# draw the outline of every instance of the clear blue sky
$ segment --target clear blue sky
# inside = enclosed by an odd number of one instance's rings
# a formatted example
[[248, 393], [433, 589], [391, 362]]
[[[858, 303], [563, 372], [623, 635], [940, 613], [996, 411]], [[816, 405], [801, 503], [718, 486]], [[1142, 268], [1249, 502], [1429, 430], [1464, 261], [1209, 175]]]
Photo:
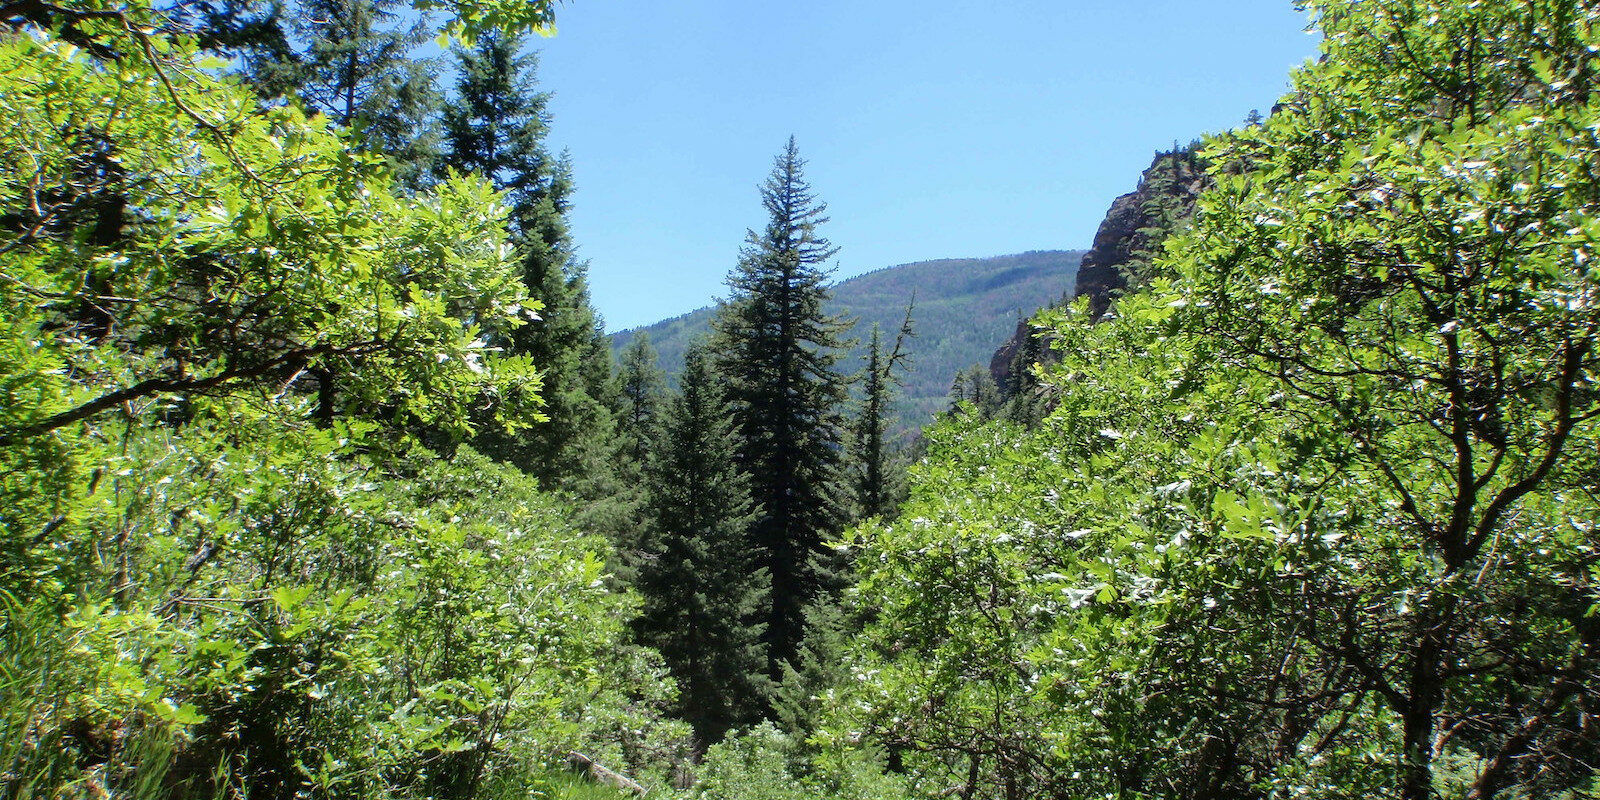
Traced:
[[593, 301], [613, 331], [684, 313], [721, 297], [746, 231], [764, 224], [757, 190], [778, 150], [792, 133], [809, 165], [807, 176], [833, 218], [822, 230], [840, 248], [835, 278], [920, 260], [1087, 247], [1111, 199], [1132, 187], [1156, 150], [1237, 125], [1253, 108], [1266, 113], [1286, 88], [1288, 70], [1314, 55], [1317, 40], [1288, 0], [824, 0], [800, 3], [758, 0], [575, 0], [558, 6], [558, 36], [538, 42], [541, 87], [553, 92], [551, 145], [570, 150], [577, 184], [572, 221], [581, 256], [589, 261]]

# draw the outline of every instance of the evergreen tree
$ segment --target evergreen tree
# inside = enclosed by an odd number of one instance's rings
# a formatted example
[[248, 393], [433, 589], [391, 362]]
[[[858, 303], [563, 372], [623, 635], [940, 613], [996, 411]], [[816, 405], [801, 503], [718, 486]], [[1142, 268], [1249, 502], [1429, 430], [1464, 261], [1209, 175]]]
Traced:
[[1002, 401], [1001, 395], [992, 375], [987, 367], [981, 364], [975, 364], [957, 375], [951, 388], [949, 414], [958, 412], [963, 403], [969, 403], [981, 419], [990, 419], [1000, 408]]
[[903, 347], [905, 337], [912, 335], [910, 307], [890, 352], [884, 352], [880, 327], [874, 323], [868, 350], [861, 409], [856, 422], [853, 446], [854, 488], [860, 516], [864, 518], [891, 515], [897, 503], [900, 484], [885, 438], [889, 421], [888, 405], [898, 381], [893, 372], [909, 358]]
[[202, 49], [239, 57], [246, 63], [268, 59], [288, 58], [291, 51], [286, 34], [283, 4], [280, 0], [193, 0], [173, 7], [170, 18], [179, 28], [193, 34]]
[[664, 413], [663, 404], [666, 382], [664, 373], [659, 366], [657, 353], [651, 343], [647, 333], [639, 332], [624, 348], [619, 356], [618, 385], [618, 434], [622, 443], [621, 451], [633, 464], [644, 464], [658, 439]]
[[310, 109], [353, 131], [358, 148], [384, 155], [406, 185], [419, 186], [436, 155], [436, 136], [432, 120], [440, 99], [433, 85], [432, 63], [411, 57], [414, 49], [429, 38], [428, 26], [420, 19], [408, 25], [397, 10], [398, 0], [302, 0], [290, 29], [305, 45], [301, 52], [257, 51], [246, 75], [265, 95], [296, 96]]
[[662, 447], [648, 469], [648, 512], [652, 521], [638, 587], [645, 601], [636, 625], [641, 641], [659, 650], [679, 685], [681, 713], [704, 743], [719, 741], [730, 727], [755, 721], [765, 711], [767, 690], [761, 617], [767, 601], [767, 575], [744, 545], [744, 535], [754, 515], [747, 477], [738, 467], [738, 443], [721, 380], [712, 370], [703, 346], [695, 345], [687, 352], [680, 393], [673, 400]]
[[[551, 125], [547, 109], [549, 93], [529, 90], [536, 84], [537, 57], [521, 53], [522, 37], [493, 32], [480, 36], [471, 49], [453, 50], [457, 71], [456, 96], [442, 108], [441, 121], [445, 157], [438, 170], [442, 174], [451, 169], [483, 175], [509, 197], [513, 231], [526, 238], [536, 238], [554, 247], [567, 237], [559, 216], [567, 210], [571, 183], [566, 160], [552, 157], [543, 144]], [[548, 203], [548, 211], [539, 207]]]
[[1044, 332], [1030, 324], [1029, 334], [1025, 336], [1013, 356], [1005, 374], [1005, 383], [998, 388], [1001, 405], [992, 415], [1028, 426], [1038, 425], [1047, 414], [1051, 405], [1047, 387], [1041, 380], [1037, 371], [1038, 365], [1046, 363], [1049, 347]]
[[[493, 456], [537, 476], [546, 488], [565, 490], [593, 504], [610, 506], [623, 495], [612, 472], [615, 453], [610, 351], [600, 323], [589, 302], [584, 266], [575, 257], [566, 217], [572, 185], [568, 160], [550, 154], [543, 144], [549, 128], [548, 93], [534, 91], [536, 58], [519, 54], [523, 42], [517, 37], [491, 32], [479, 37], [472, 49], [454, 51], [459, 74], [454, 98], [443, 108], [444, 150], [439, 171], [471, 172], [489, 178], [497, 189], [506, 192], [511, 208], [509, 224], [522, 258], [522, 278], [530, 296], [542, 302], [539, 318], [513, 331], [503, 347], [540, 365], [547, 420], [512, 437], [486, 431], [474, 445]], [[604, 527], [611, 527], [623, 509], [591, 510]]]
[[848, 489], [841, 479], [842, 422], [838, 411], [845, 398], [845, 382], [835, 369], [843, 324], [822, 311], [829, 271], [823, 265], [837, 250], [815, 230], [825, 220], [825, 205], [816, 199], [803, 176], [803, 165], [792, 136], [760, 192], [770, 220], [761, 232], [750, 231], [740, 262], [728, 277], [733, 296], [715, 321], [720, 369], [730, 379], [735, 417], [741, 438], [741, 459], [751, 475], [754, 498], [762, 509], [750, 529], [750, 543], [770, 575], [772, 588], [766, 628], [770, 675], [778, 680], [783, 662], [794, 659], [805, 631], [804, 608], [827, 589], [834, 580], [829, 563], [834, 555], [822, 546], [828, 534], [842, 525]]
[[616, 489], [605, 509], [610, 515], [602, 526], [611, 532], [621, 562], [615, 572], [624, 583], [631, 583], [636, 574], [636, 563], [642, 551], [642, 533], [648, 526], [649, 511], [645, 503], [648, 462], [660, 447], [667, 415], [666, 378], [658, 363], [658, 357], [646, 334], [641, 332], [621, 351], [616, 382], [614, 455], [611, 466]]

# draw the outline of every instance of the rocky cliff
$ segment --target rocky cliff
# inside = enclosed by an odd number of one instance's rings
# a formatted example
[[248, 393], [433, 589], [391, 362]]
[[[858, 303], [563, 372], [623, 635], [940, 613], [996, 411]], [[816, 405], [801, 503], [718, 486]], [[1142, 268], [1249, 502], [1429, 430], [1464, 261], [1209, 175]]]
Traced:
[[[1135, 190], [1114, 200], [1078, 270], [1072, 297], [1087, 297], [1096, 317], [1105, 312], [1117, 295], [1146, 283], [1151, 277], [1151, 263], [1166, 238], [1191, 218], [1197, 197], [1208, 184], [1203, 161], [1198, 157], [1198, 142], [1188, 146], [1157, 154], [1149, 168], [1144, 171]], [[1050, 358], [1050, 349], [1038, 342], [1028, 321], [1022, 321], [1011, 338], [994, 353], [989, 366], [997, 386], [1010, 393], [1031, 390], [1025, 367], [1037, 360]]]

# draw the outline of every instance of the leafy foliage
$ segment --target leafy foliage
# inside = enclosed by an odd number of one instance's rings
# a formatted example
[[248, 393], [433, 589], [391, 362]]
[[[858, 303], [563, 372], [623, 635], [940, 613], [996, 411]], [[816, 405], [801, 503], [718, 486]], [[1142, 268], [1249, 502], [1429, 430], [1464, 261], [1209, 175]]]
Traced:
[[1194, 231], [1170, 241], [1146, 292], [1125, 296], [1100, 325], [1085, 302], [1042, 318], [1058, 339], [1060, 405], [1037, 432], [954, 419], [937, 434], [901, 522], [863, 530], [859, 597], [880, 611], [835, 730], [865, 729], [965, 796], [1069, 795], [1473, 798], [1586, 790], [1595, 775], [1593, 728], [1585, 726], [1596, 673], [1594, 494], [1596, 274], [1592, 266], [1593, 100], [1572, 86], [1591, 71], [1594, 10], [1577, 3], [1317, 3], [1326, 57], [1296, 74], [1295, 91], [1266, 122], [1210, 145], [1216, 188], [1203, 196]]
[[448, 463], [414, 446], [408, 432], [536, 422], [539, 378], [526, 356], [499, 353], [487, 343], [512, 335], [537, 307], [520, 280], [498, 192], [478, 179], [446, 178], [423, 194], [401, 189], [383, 159], [354, 150], [340, 132], [292, 107], [260, 104], [247, 88], [219, 76], [163, 14], [145, 6], [6, 7], [11, 34], [0, 40], [0, 103], [13, 122], [0, 136], [0, 272], [1, 454], [5, 468], [0, 570], [0, 699], [6, 796], [471, 796], [534, 780], [564, 750], [635, 730], [634, 752], [665, 746], [685, 733], [657, 718], [670, 686], [649, 654], [627, 645], [623, 635], [633, 600], [604, 581], [608, 544], [569, 526], [570, 509], [538, 491], [533, 480], [463, 449]]

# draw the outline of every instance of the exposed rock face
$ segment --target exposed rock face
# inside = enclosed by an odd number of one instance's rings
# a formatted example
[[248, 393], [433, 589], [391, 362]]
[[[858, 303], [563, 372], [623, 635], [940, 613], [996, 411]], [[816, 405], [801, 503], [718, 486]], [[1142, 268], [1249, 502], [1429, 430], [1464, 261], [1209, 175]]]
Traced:
[[[1094, 316], [1103, 315], [1116, 295], [1150, 280], [1150, 263], [1166, 238], [1192, 216], [1199, 193], [1210, 183], [1195, 145], [1169, 152], [1158, 153], [1150, 167], [1144, 172], [1134, 192], [1115, 198], [1078, 270], [1073, 297], [1087, 296]], [[1016, 371], [1036, 361], [1049, 360], [1052, 352], [1046, 342], [1039, 342], [1030, 324], [1023, 320], [1012, 337], [991, 358], [990, 371], [1001, 390], [1031, 389], [1025, 377]]]
[[1084, 256], [1076, 280], [1075, 297], [1088, 296], [1096, 316], [1104, 312], [1117, 292], [1148, 279], [1149, 263], [1167, 236], [1192, 217], [1197, 197], [1209, 182], [1192, 146], [1186, 149], [1160, 154], [1143, 174], [1134, 192], [1116, 198], [1096, 234], [1091, 250]]

